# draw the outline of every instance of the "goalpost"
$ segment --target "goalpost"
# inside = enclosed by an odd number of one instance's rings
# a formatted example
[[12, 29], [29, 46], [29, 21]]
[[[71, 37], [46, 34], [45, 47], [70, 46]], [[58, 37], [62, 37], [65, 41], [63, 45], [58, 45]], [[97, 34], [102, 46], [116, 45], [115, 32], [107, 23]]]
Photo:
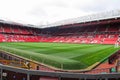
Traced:
[[116, 41], [115, 44], [115, 46], [113, 47], [118, 48], [119, 46], [119, 41]]

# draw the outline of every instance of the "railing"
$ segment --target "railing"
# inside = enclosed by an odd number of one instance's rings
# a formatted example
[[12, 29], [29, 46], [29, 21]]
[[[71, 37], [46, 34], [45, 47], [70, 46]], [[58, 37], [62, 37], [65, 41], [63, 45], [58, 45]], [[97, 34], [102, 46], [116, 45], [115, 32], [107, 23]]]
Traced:
[[[108, 73], [94, 74], [88, 74], [76, 73], [62, 72], [49, 72], [34, 70], [30, 70], [18, 68], [8, 66], [2, 65], [0, 65], [1, 73], [0, 71], [1, 75], [3, 72], [4, 71], [14, 72], [18, 74], [18, 75], [20, 75], [22, 73], [27, 75], [27, 80], [30, 80], [30, 75], [35, 76], [33, 75], [37, 76], [41, 76], [46, 77], [44, 76], [51, 77], [56, 77], [60, 79], [58, 80], [63, 80], [60, 78], [71, 78], [82, 79], [86, 80], [87, 79], [104, 79], [108, 80], [108, 78], [116, 78], [114, 79], [120, 78], [120, 73]], [[21, 73], [19, 74], [17, 73]], [[10, 75], [9, 73], [8, 75]]]

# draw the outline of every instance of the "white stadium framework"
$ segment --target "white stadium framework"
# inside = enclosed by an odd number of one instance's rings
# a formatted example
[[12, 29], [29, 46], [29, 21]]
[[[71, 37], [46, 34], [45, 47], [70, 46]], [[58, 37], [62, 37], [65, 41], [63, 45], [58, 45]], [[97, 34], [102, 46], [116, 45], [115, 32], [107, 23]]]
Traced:
[[97, 21], [102, 20], [115, 18], [116, 19], [120, 17], [120, 10], [111, 10], [113, 11], [109, 11], [95, 14], [84, 16], [76, 18], [64, 20], [60, 21], [50, 24], [42, 26], [43, 27], [51, 27], [52, 25], [52, 27], [64, 25], [78, 23], [84, 23], [93, 21]]

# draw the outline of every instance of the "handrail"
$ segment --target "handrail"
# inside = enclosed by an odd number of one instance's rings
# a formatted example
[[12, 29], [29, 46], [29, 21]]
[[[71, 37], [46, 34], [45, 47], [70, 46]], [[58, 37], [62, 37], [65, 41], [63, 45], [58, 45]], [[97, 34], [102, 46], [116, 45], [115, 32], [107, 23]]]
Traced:
[[107, 78], [120, 78], [120, 75], [119, 77], [120, 73], [109, 73], [95, 74], [89, 74], [77, 73], [63, 72], [50, 72], [38, 70], [30, 70], [26, 69], [18, 68], [13, 67], [0, 64], [0, 69], [4, 70], [8, 70], [9, 71], [21, 73], [33, 75], [44, 76], [52, 77], [56, 77], [71, 78], [83, 78], [92, 79]]

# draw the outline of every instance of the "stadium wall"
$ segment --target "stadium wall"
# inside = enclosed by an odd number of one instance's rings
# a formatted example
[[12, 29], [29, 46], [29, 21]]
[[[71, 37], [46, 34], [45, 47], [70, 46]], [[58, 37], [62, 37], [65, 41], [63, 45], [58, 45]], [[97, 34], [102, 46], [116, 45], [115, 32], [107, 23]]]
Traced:
[[[120, 73], [116, 73], [106, 74], [102, 73], [104, 74], [83, 74], [75, 73], [59, 72], [49, 72], [34, 70], [28, 70], [19, 68], [4, 66], [6, 65], [0, 65], [0, 75], [1, 73], [0, 79], [3, 80], [3, 78], [7, 78], [7, 80], [17, 80], [15, 79], [20, 80], [99, 80], [97, 79], [102, 80], [115, 80], [120, 79]], [[48, 79], [43, 79], [45, 76], [45, 78], [47, 77]], [[6, 76], [2, 74], [7, 74]]]

